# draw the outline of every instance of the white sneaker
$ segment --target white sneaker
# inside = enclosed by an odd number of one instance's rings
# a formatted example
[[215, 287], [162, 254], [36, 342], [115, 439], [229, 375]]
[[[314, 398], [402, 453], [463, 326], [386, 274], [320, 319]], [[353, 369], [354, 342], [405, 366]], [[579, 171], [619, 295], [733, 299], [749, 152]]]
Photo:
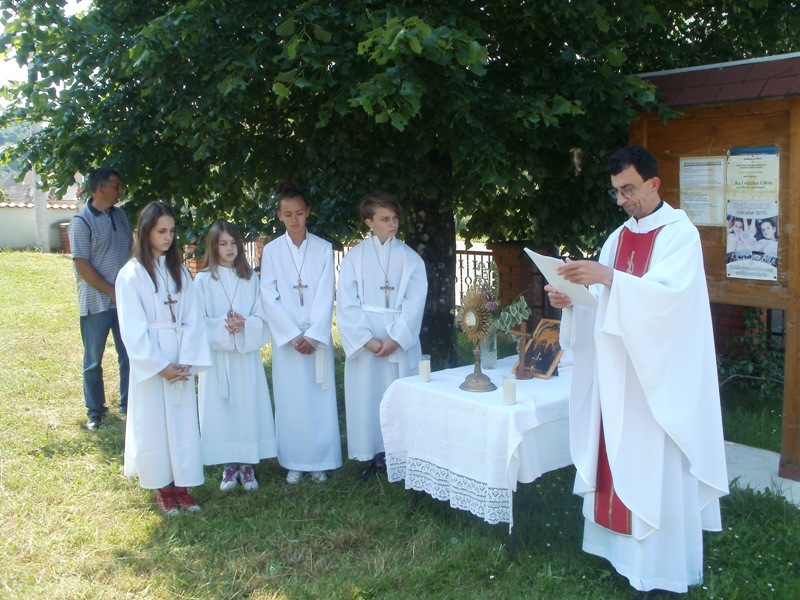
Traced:
[[311, 473], [311, 477], [314, 482], [319, 483], [325, 482], [327, 480], [327, 476], [325, 472], [321, 471], [316, 471]]
[[286, 482], [289, 484], [295, 485], [299, 483], [303, 473], [299, 471], [290, 470], [286, 478]]
[[220, 485], [220, 491], [229, 491], [235, 488], [238, 484], [239, 470], [236, 466], [229, 466], [231, 465], [225, 467]]
[[241, 465], [239, 469], [239, 478], [245, 491], [253, 491], [258, 490], [259, 486], [254, 474], [254, 468], [250, 465]]

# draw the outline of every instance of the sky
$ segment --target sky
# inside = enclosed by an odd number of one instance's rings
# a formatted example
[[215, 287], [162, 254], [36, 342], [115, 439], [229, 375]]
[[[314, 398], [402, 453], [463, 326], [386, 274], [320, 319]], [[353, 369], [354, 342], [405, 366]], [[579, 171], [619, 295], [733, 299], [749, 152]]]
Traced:
[[4, 85], [9, 81], [22, 79], [25, 75], [25, 71], [17, 66], [16, 61], [4, 61], [0, 63], [0, 85]]
[[[26, 76], [26, 72], [25, 68], [19, 68], [15, 60], [9, 61], [0, 61], [0, 85], [5, 85], [8, 81], [24, 79]], [[77, 12], [85, 10], [90, 6], [92, 0], [68, 0], [64, 10], [68, 16]]]

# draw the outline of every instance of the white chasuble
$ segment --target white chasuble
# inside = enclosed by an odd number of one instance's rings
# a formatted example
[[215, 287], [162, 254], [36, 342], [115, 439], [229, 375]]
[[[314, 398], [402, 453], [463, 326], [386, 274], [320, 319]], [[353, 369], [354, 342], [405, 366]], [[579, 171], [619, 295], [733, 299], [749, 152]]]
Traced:
[[[600, 303], [596, 310], [577, 305], [563, 310], [561, 338], [562, 347], [573, 347], [574, 361], [570, 408], [570, 447], [577, 471], [574, 492], [584, 497], [584, 550], [605, 557], [637, 590], [662, 589], [684, 593], [688, 586], [702, 581], [702, 530], [720, 530], [719, 498], [728, 492], [713, 333], [699, 234], [684, 212], [666, 205], [639, 221], [631, 218], [605, 242], [599, 259], [602, 264], [613, 266], [622, 227], [639, 234], [661, 228], [655, 240], [649, 267], [641, 277], [615, 269], [612, 287], [593, 286]], [[614, 533], [594, 523], [595, 496], [601, 421], [615, 493], [631, 513], [631, 536]]]
[[211, 361], [201, 304], [188, 271], [182, 266], [182, 291], [178, 291], [166, 268], [163, 256], [156, 264], [158, 290], [147, 272], [136, 259], [130, 260], [119, 273], [115, 284], [121, 335], [128, 351], [131, 371], [125, 442], [124, 471], [126, 476], [138, 476], [141, 487], [156, 490], [173, 482], [178, 486], [191, 487], [202, 484], [204, 480], [201, 455], [196, 393], [193, 378], [172, 384], [158, 373], [171, 364], [189, 364], [193, 373], [210, 367]]
[[[203, 463], [207, 465], [235, 463], [256, 464], [263, 459], [277, 456], [277, 446], [272, 407], [264, 366], [260, 351], [269, 339], [269, 330], [264, 317], [258, 277], [254, 272], [249, 280], [239, 278], [234, 269], [219, 266], [216, 279], [208, 270], [198, 273], [194, 282], [202, 299], [212, 358], [212, 368], [199, 374], [198, 399]], [[245, 317], [244, 330], [234, 334], [226, 330], [226, 320], [229, 309]]]
[[[272, 338], [272, 375], [279, 463], [287, 469], [307, 472], [328, 470], [341, 467], [342, 459], [334, 374], [334, 364], [331, 331], [334, 296], [334, 264], [331, 244], [308, 232], [306, 238], [298, 249], [286, 233], [265, 245], [261, 267], [261, 289], [263, 308]], [[303, 335], [317, 348], [313, 354], [305, 355], [295, 350], [295, 342]]]
[[[380, 403], [384, 392], [395, 379], [417, 374], [421, 350], [419, 338], [427, 291], [427, 278], [424, 264], [421, 258], [403, 242], [391, 238], [381, 245], [376, 237], [370, 236], [345, 254], [340, 269], [336, 303], [337, 325], [346, 356], [345, 369], [345, 393], [348, 458], [365, 461], [384, 451], [380, 422]], [[390, 356], [379, 358], [363, 346], [373, 337], [381, 340], [391, 338], [400, 345]], [[389, 302], [386, 307], [387, 289]]]

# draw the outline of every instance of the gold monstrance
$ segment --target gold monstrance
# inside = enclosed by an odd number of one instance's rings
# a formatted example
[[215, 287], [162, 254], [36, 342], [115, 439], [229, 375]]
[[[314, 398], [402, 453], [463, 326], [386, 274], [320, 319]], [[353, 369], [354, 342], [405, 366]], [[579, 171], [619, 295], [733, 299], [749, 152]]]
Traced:
[[471, 286], [463, 298], [459, 313], [459, 319], [461, 328], [465, 335], [474, 345], [475, 368], [473, 373], [469, 374], [459, 387], [463, 390], [473, 392], [487, 392], [497, 389], [488, 376], [481, 372], [481, 358], [480, 343], [487, 338], [491, 330], [491, 315], [486, 306], [482, 290], [476, 286]]

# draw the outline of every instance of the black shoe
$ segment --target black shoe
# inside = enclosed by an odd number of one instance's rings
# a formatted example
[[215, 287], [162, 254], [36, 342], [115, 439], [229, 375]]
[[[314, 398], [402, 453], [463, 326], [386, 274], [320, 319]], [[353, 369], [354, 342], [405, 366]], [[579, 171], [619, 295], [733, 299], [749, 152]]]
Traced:
[[359, 475], [359, 480], [366, 481], [378, 473], [378, 471], [386, 469], [385, 452], [381, 452], [376, 454], [369, 464], [366, 470]]
[[638, 591], [636, 595], [634, 596], [634, 600], [659, 600], [671, 598], [673, 597], [673, 593], [666, 590], [658, 589], [653, 589], [648, 591]]
[[96, 430], [100, 428], [102, 421], [102, 417], [92, 417], [85, 423], [85, 428], [90, 431]]
[[371, 477], [377, 473], [377, 468], [375, 464], [374, 460], [369, 462], [369, 464], [366, 470], [361, 473], [358, 478], [362, 481], [368, 481]]
[[381, 452], [376, 454], [372, 461], [376, 469], [385, 469], [386, 467], [385, 452]]

